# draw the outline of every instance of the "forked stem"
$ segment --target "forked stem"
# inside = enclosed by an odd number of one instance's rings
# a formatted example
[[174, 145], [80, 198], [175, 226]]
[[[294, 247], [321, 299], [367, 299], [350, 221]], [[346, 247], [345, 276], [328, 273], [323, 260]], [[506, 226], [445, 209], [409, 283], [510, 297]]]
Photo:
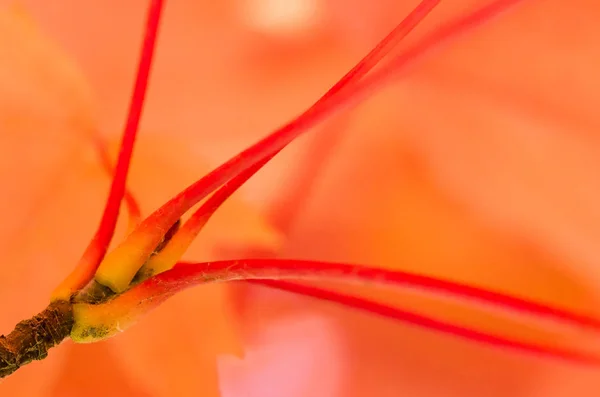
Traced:
[[[223, 164], [183, 191], [145, 219], [138, 228], [120, 245], [111, 252], [100, 265], [95, 277], [96, 281], [118, 293], [125, 290], [163, 236], [162, 232], [168, 230], [171, 225], [193, 206], [229, 180], [251, 168], [260, 169], [259, 163], [265, 164], [286, 146], [316, 123], [330, 114], [343, 100], [346, 90], [354, 84], [379, 62], [392, 48], [421, 22], [434, 8], [440, 0], [422, 0], [420, 4], [377, 46], [313, 105], [294, 120], [284, 126]], [[125, 269], [122, 259], [127, 257], [129, 269]], [[320, 110], [328, 103], [332, 105], [324, 112]]]

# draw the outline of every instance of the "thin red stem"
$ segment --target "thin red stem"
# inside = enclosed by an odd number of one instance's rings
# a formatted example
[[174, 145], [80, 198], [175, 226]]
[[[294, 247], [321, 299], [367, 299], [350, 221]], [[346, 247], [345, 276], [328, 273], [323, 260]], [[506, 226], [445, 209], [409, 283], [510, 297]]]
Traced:
[[[188, 188], [180, 195], [182, 199], [186, 193], [192, 196], [199, 193], [198, 199], [204, 198], [210, 191], [201, 192], [211, 178], [216, 179], [216, 183], [224, 183], [219, 178], [226, 179], [228, 166], [240, 160], [241, 171], [235, 176], [212, 197], [194, 215], [195, 219], [201, 216], [205, 220], [211, 216], [221, 203], [238, 189], [255, 173], [271, 160], [287, 143], [264, 158], [254, 163], [246, 158], [254, 155], [250, 153], [270, 150], [268, 140], [279, 134], [290, 132], [294, 134], [290, 141], [307, 129], [294, 130], [304, 117], [310, 117], [310, 113], [321, 106], [326, 107], [328, 101], [343, 90], [350, 91], [349, 97], [371, 90], [387, 79], [400, 68], [433, 48], [437, 44], [469, 29], [477, 26], [522, 0], [500, 0], [485, 6], [471, 14], [451, 22], [437, 29], [406, 51], [392, 59], [392, 61], [370, 77], [365, 77], [365, 82], [356, 81], [362, 78], [382, 60], [391, 50], [403, 38], [436, 6], [438, 2], [423, 2], [361, 61], [310, 108], [295, 120], [219, 167]], [[335, 106], [335, 100], [330, 102]], [[165, 209], [169, 203], [162, 207]]]
[[105, 304], [119, 310], [138, 310], [140, 305], [149, 308], [159, 304], [169, 297], [183, 290], [203, 283], [248, 280], [270, 280], [266, 284], [304, 295], [338, 303], [348, 307], [384, 316], [432, 330], [467, 339], [473, 342], [516, 350], [591, 365], [600, 365], [600, 358], [590, 353], [534, 344], [487, 333], [357, 297], [323, 289], [291, 283], [281, 283], [285, 279], [302, 279], [323, 280], [329, 278], [339, 281], [356, 282], [365, 282], [375, 285], [389, 284], [445, 294], [507, 309], [599, 331], [600, 320], [562, 309], [459, 283], [406, 272], [381, 269], [348, 264], [299, 260], [265, 259], [243, 259], [202, 263], [179, 263], [173, 268], [157, 275], [133, 287]]
[[495, 347], [513, 350], [545, 357], [553, 358], [576, 363], [596, 366], [600, 365], [600, 358], [592, 354], [583, 352], [533, 344], [480, 331], [433, 318], [425, 315], [346, 294], [291, 282], [276, 280], [251, 280], [250, 282], [278, 289], [335, 303], [358, 310], [388, 318], [430, 330], [469, 340], [469, 341]]
[[[105, 253], [112, 238], [119, 212], [120, 204], [125, 192], [126, 181], [129, 169], [134, 146], [145, 101], [152, 63], [156, 46], [156, 41], [163, 8], [163, 0], [152, 0], [148, 13], [145, 30], [144, 41], [142, 47], [127, 119], [123, 134], [113, 180], [103, 216], [97, 235], [98, 241]], [[98, 258], [98, 263], [102, 258]]]
[[589, 328], [600, 331], [600, 319], [563, 309], [498, 292], [461, 283], [399, 270], [394, 270], [343, 263], [286, 259], [243, 259], [200, 263], [180, 262], [172, 269], [154, 277], [156, 283], [160, 283], [165, 290], [169, 290], [171, 284], [177, 285], [183, 281], [214, 279], [218, 281], [248, 280], [255, 279], [295, 279], [318, 280], [330, 279], [339, 281], [367, 283], [374, 286], [385, 284], [411, 288], [448, 295], [512, 311], [551, 319], [568, 324]]
[[138, 65], [135, 83], [130, 103], [127, 120], [122, 137], [119, 154], [109, 194], [101, 221], [98, 230], [83, 254], [82, 258], [74, 270], [57, 289], [54, 295], [64, 300], [72, 293], [86, 285], [92, 277], [102, 259], [105, 255], [114, 233], [121, 203], [126, 190], [126, 181], [147, 91], [148, 84], [164, 2], [163, 0], [152, 0], [148, 11], [145, 29], [144, 40]]
[[[153, 230], [157, 228], [166, 230], [190, 208], [203, 199], [224, 183], [239, 174], [253, 168], [257, 171], [262, 167], [256, 167], [257, 163], [261, 162], [265, 164], [287, 145], [313, 125], [327, 116], [337, 107], [340, 101], [331, 101], [339, 96], [340, 92], [353, 84], [379, 63], [382, 58], [401, 40], [421, 22], [438, 4], [440, 0], [423, 0], [393, 31], [312, 106], [298, 117], [260, 141], [232, 158], [193, 184], [148, 217], [142, 224], [138, 232], [145, 235], [147, 230]], [[160, 236], [153, 236], [148, 241], [148, 249], [152, 249], [157, 243]], [[322, 106], [331, 102], [332, 106], [328, 106], [325, 111], [321, 111]]]
[[[177, 219], [181, 214], [174, 209], [187, 208], [202, 199], [220, 185], [243, 170], [264, 159], [270, 159], [296, 138], [323, 119], [350, 102], [355, 102], [368, 94], [408, 64], [434, 48], [439, 44], [482, 24], [523, 0], [498, 0], [466, 16], [453, 21], [434, 31], [408, 50], [397, 56], [387, 65], [370, 77], [364, 77], [393, 47], [422, 21], [438, 2], [423, 2], [392, 32], [335, 85], [314, 104], [301, 115], [237, 155], [208, 174], [163, 206], [157, 213], [163, 214], [174, 211]], [[365, 78], [364, 82], [357, 82], [361, 78]], [[343, 90], [343, 95], [337, 95]]]
[[[313, 106], [317, 106], [321, 103], [337, 94], [366, 75], [371, 70], [426, 16], [438, 5], [440, 0], [425, 1], [419, 4], [411, 14], [391, 32], [356, 65], [320, 98]], [[223, 203], [276, 155], [279, 151], [249, 166], [226, 182], [190, 217], [183, 229], [193, 230], [194, 235], [198, 233], [203, 226]], [[313, 165], [311, 176], [319, 169], [318, 165]]]
[[105, 253], [114, 232], [121, 202], [125, 191], [126, 182], [134, 146], [145, 101], [151, 68], [156, 46], [156, 41], [163, 8], [163, 0], [152, 0], [148, 13], [145, 31], [145, 35], [137, 71], [135, 83], [130, 103], [127, 120], [123, 134], [115, 172], [109, 195], [98, 233]]

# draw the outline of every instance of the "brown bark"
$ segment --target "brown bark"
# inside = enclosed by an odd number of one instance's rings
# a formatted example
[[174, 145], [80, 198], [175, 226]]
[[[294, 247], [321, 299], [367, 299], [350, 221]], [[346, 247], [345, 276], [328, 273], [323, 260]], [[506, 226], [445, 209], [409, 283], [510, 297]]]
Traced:
[[19, 322], [10, 334], [0, 336], [0, 378], [10, 375], [22, 366], [27, 364], [34, 360], [41, 360], [47, 357], [49, 349], [57, 345], [69, 336], [74, 323], [71, 303], [64, 301], [52, 302], [44, 311], [29, 319]]

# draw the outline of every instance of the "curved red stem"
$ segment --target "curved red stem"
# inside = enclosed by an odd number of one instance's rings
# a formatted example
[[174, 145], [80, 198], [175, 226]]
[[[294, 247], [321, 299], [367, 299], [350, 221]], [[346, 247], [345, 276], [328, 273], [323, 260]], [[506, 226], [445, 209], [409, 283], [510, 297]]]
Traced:
[[157, 275], [131, 288], [112, 300], [100, 305], [88, 305], [87, 310], [92, 311], [127, 313], [131, 311], [146, 312], [178, 292], [194, 286], [210, 282], [221, 282], [245, 280], [263, 280], [261, 283], [298, 293], [338, 303], [351, 308], [372, 313], [483, 344], [526, 352], [588, 365], [600, 365], [600, 357], [591, 353], [526, 342], [481, 331], [361, 298], [315, 287], [283, 282], [282, 279], [309, 279], [316, 280], [331, 279], [350, 282], [360, 281], [376, 285], [388, 284], [444, 294], [535, 316], [553, 319], [560, 322], [600, 331], [600, 320], [559, 308], [455, 282], [406, 272], [381, 269], [349, 264], [298, 260], [268, 259], [243, 259], [202, 263], [179, 263], [173, 268]]
[[[419, 57], [437, 47], [437, 45], [484, 23], [522, 0], [497, 0], [468, 15], [448, 23], [428, 35], [408, 50], [395, 57], [387, 64], [370, 76], [365, 76], [368, 67], [373, 67], [399, 40], [407, 35], [435, 6], [435, 2], [419, 4], [424, 8], [417, 8], [379, 45], [313, 105], [299, 116], [221, 165], [187, 188], [146, 219], [142, 224], [147, 229], [161, 228], [166, 230], [172, 224], [188, 209], [228, 180], [259, 162], [265, 160], [269, 160], [296, 138], [335, 111], [360, 100], [379, 87], [404, 67]], [[364, 81], [357, 81], [360, 76]], [[140, 233], [146, 232], [140, 229]]]
[[154, 277], [156, 283], [161, 283], [160, 288], [168, 289], [179, 285], [182, 281], [186, 282], [209, 278], [218, 281], [224, 281], [260, 279], [297, 279], [318, 280], [329, 279], [350, 282], [361, 282], [376, 286], [385, 284], [443, 294], [534, 316], [547, 318], [569, 324], [600, 331], [600, 319], [567, 310], [502, 293], [462, 283], [400, 270], [394, 270], [343, 263], [286, 259], [243, 259], [201, 263], [179, 262], [174, 268]]
[[400, 322], [414, 325], [423, 328], [461, 338], [474, 342], [494, 347], [508, 349], [550, 358], [558, 359], [581, 364], [596, 366], [600, 365], [600, 357], [588, 353], [534, 344], [500, 336], [444, 321], [428, 316], [354, 296], [338, 292], [292, 282], [277, 280], [250, 280], [249, 282], [274, 288], [339, 304], [343, 306], [392, 319]]
[[[384, 39], [315, 103], [298, 117], [224, 163], [187, 188], [156, 211], [143, 221], [136, 233], [147, 238], [147, 250], [152, 250], [162, 237], [148, 232], [148, 230], [162, 229], [166, 230], [190, 208], [226, 182], [242, 173], [247, 173], [249, 169], [254, 169], [253, 174], [296, 138], [330, 113], [337, 107], [341, 101], [336, 99], [343, 91], [349, 88], [382, 60], [393, 48], [400, 41], [411, 31], [433, 10], [440, 0], [422, 0], [420, 4]], [[239, 178], [234, 185], [248, 178], [251, 174]], [[321, 110], [325, 104], [330, 104], [325, 110]]]

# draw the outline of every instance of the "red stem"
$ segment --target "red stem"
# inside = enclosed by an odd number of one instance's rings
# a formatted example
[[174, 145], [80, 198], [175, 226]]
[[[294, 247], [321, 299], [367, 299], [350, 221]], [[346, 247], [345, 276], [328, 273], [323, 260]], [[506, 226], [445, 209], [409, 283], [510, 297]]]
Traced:
[[[439, 44], [480, 25], [523, 0], [497, 0], [468, 15], [448, 23], [425, 37], [408, 50], [393, 58], [389, 63], [360, 82], [355, 80], [363, 77], [386, 54], [421, 21], [436, 4], [423, 2], [389, 35], [322, 97], [301, 115], [229, 160], [190, 186], [158, 210], [147, 219], [147, 227], [154, 227], [158, 224], [166, 227], [174, 222], [191, 206], [205, 197], [226, 181], [260, 161], [270, 159], [297, 137], [344, 105], [360, 100], [374, 90], [408, 64], [434, 48]], [[164, 220], [157, 219], [162, 215]], [[343, 96], [339, 93], [343, 90]]]
[[[349, 88], [380, 62], [383, 57], [401, 40], [421, 22], [438, 4], [440, 0], [423, 0], [396, 28], [316, 102], [307, 110], [295, 119], [221, 165], [187, 188], [156, 211], [143, 221], [138, 232], [142, 235], [146, 235], [147, 230], [162, 229], [166, 230], [190, 208], [224, 183], [251, 168], [255, 169], [254, 173], [261, 168], [257, 163], [265, 164], [293, 140], [319, 121], [329, 115], [343, 100], [336, 100], [342, 90]], [[149, 250], [154, 248], [161, 236], [152, 235], [147, 242]], [[326, 103], [331, 105], [323, 108]]]
[[335, 303], [358, 310], [381, 316], [430, 330], [469, 340], [469, 341], [494, 347], [508, 349], [550, 358], [559, 359], [564, 361], [596, 366], [600, 365], [600, 358], [592, 354], [583, 352], [533, 344], [499, 336], [443, 321], [427, 316], [354, 296], [319, 288], [286, 281], [274, 280], [251, 280], [250, 282], [278, 289]]
[[164, 0], [152, 0], [148, 10], [143, 43], [127, 119], [121, 142], [119, 154], [109, 194], [101, 221], [97, 231], [84, 253], [80, 261], [74, 270], [55, 291], [54, 296], [59, 298], [64, 299], [87, 284], [105, 255], [114, 234], [121, 202], [126, 191], [126, 181], [144, 104], [156, 43], [163, 7]]
[[[408, 17], [391, 32], [356, 65], [345, 75], [312, 106], [314, 107], [337, 94], [352, 84], [355, 83], [372, 69], [426, 16], [439, 4], [439, 0], [423, 0]], [[195, 235], [222, 204], [226, 200], [234, 193], [250, 178], [272, 159], [281, 150], [277, 151], [263, 159], [258, 161], [244, 169], [225, 183], [193, 214], [184, 227], [187, 233], [192, 230]], [[310, 181], [310, 175], [315, 176], [320, 164], [311, 164], [311, 169], [305, 180]], [[336, 129], [336, 138], [342, 132]], [[311, 185], [304, 183], [306, 189]], [[325, 155], [318, 158], [326, 158]]]
[[600, 331], [600, 319], [595, 318], [567, 310], [458, 282], [397, 270], [390, 270], [359, 265], [342, 263], [286, 259], [243, 259], [198, 263], [180, 262], [172, 269], [155, 276], [146, 282], [159, 284], [159, 290], [169, 291], [184, 283], [203, 281], [226, 281], [260, 279], [299, 279], [316, 280], [331, 279], [339, 281], [368, 283], [375, 286], [385, 284], [412, 288], [430, 292], [440, 293], [538, 317], [544, 317], [568, 324], [589, 328]]
[[172, 295], [191, 287], [210, 282], [222, 282], [244, 280], [269, 280], [260, 282], [297, 293], [338, 303], [351, 308], [384, 316], [479, 343], [512, 349], [590, 365], [600, 365], [600, 358], [590, 353], [530, 343], [491, 334], [364, 299], [332, 291], [290, 283], [281, 283], [281, 279], [304, 279], [323, 280], [329, 278], [339, 281], [366, 282], [375, 285], [389, 284], [445, 294], [539, 317], [544, 317], [568, 324], [600, 331], [600, 320], [559, 308], [459, 283], [406, 272], [381, 269], [348, 264], [298, 260], [266, 259], [244, 259], [203, 263], [179, 263], [173, 268], [157, 275], [135, 286], [94, 310], [115, 310], [119, 311], [146, 310], [156, 306]]
[[[129, 169], [134, 146], [145, 101], [158, 32], [163, 6], [163, 0], [152, 0], [148, 13], [146, 24], [144, 40], [139, 60], [135, 83], [130, 103], [127, 120], [123, 134], [115, 172], [102, 220], [97, 234], [99, 243], [102, 247], [104, 254], [112, 238], [119, 212], [120, 204], [125, 192], [126, 181]], [[97, 265], [102, 258], [98, 258]]]

